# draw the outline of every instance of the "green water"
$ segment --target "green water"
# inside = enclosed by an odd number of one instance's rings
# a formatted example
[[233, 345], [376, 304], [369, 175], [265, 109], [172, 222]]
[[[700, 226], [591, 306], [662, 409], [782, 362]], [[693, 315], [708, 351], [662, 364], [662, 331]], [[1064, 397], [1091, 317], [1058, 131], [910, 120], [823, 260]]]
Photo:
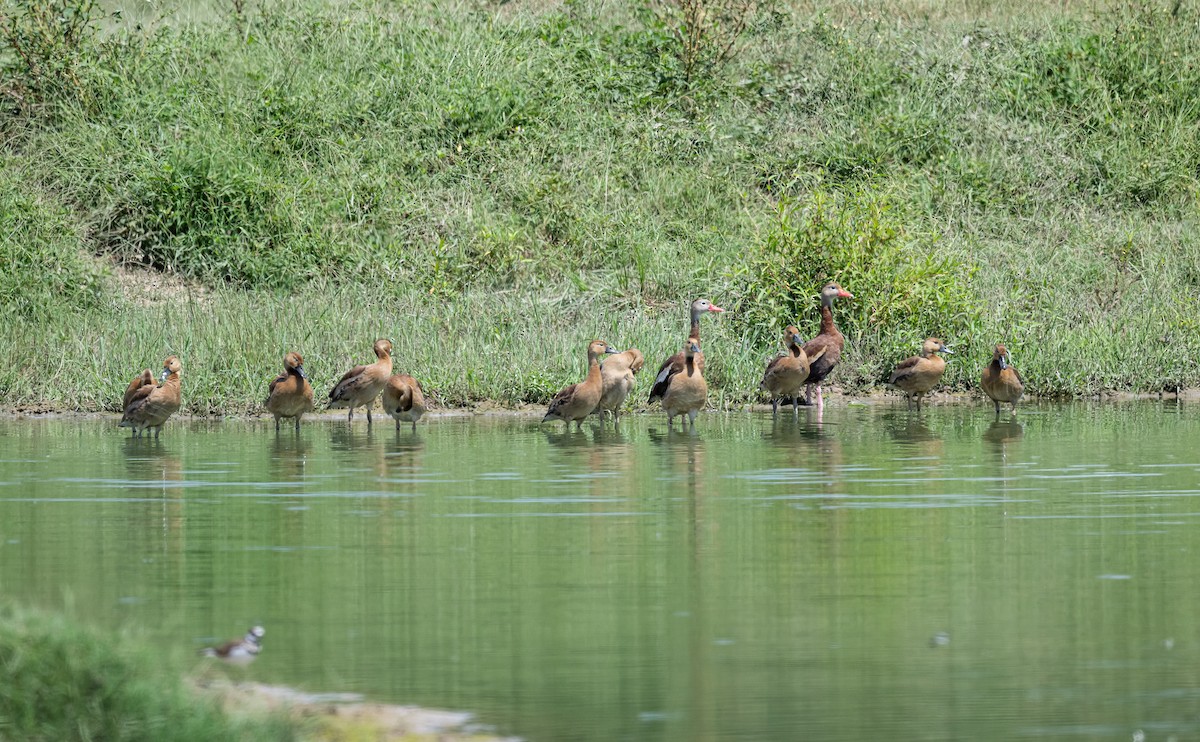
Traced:
[[890, 405], [829, 408], [824, 416], [702, 415], [695, 436], [667, 432], [661, 417], [628, 416], [619, 434], [590, 425], [578, 434], [528, 419], [441, 418], [410, 432], [323, 420], [277, 435], [269, 423], [170, 422], [159, 441], [130, 439], [108, 419], [0, 421], [0, 593], [35, 605], [62, 608], [102, 626], [134, 625], [153, 642], [188, 651], [261, 622], [267, 628], [263, 655], [244, 676], [319, 691], [354, 691], [379, 700], [470, 710], [484, 725], [531, 740], [957, 740], [1035, 738], [1130, 740], [1200, 738], [1200, 407], [1166, 402], [1032, 408], [996, 423], [988, 406], [934, 407], [917, 416]]

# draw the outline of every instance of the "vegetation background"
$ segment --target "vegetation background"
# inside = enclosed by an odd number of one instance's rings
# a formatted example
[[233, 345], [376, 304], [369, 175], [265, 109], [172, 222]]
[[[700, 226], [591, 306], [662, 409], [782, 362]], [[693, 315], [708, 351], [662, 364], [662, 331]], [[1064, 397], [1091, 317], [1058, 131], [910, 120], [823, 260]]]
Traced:
[[929, 334], [955, 347], [945, 386], [973, 389], [993, 343], [1004, 341], [1036, 394], [1069, 395], [1192, 387], [1200, 383], [1200, 242], [1196, 230], [1200, 169], [1200, 11], [1183, 2], [778, 2], [767, 0], [428, 2], [233, 0], [206, 5], [96, 5], [93, 0], [3, 0], [0, 27], [0, 402], [8, 407], [114, 411], [128, 378], [172, 353], [183, 358], [186, 408], [199, 414], [256, 411], [287, 350], [301, 351], [320, 394], [352, 364], [367, 362], [376, 336], [394, 340], [398, 368], [418, 376], [440, 405], [539, 403], [582, 374], [588, 339], [642, 348], [651, 364], [680, 347], [690, 299], [703, 295], [730, 310], [703, 328], [712, 400], [723, 405], [755, 400], [761, 371], [788, 323], [817, 332], [816, 290], [835, 278], [857, 297], [835, 308], [849, 346], [834, 381], [850, 394], [872, 389]]

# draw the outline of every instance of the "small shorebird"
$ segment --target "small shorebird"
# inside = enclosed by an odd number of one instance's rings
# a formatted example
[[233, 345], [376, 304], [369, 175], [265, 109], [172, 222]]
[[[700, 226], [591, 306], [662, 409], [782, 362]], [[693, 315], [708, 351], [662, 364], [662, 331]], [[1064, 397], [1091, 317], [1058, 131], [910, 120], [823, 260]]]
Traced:
[[242, 639], [231, 641], [217, 647], [209, 647], [202, 650], [203, 656], [217, 658], [235, 664], [247, 664], [257, 657], [262, 648], [261, 642], [266, 630], [261, 626], [252, 626]]

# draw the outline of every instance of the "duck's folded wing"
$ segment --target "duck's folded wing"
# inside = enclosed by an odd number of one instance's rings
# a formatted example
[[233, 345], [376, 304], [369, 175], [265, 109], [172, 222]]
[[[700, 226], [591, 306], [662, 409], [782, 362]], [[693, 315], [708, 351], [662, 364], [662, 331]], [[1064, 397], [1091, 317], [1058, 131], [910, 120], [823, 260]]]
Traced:
[[899, 363], [890, 376], [888, 383], [894, 385], [897, 381], [901, 381], [915, 373], [918, 369], [921, 357], [917, 356], [913, 356]]

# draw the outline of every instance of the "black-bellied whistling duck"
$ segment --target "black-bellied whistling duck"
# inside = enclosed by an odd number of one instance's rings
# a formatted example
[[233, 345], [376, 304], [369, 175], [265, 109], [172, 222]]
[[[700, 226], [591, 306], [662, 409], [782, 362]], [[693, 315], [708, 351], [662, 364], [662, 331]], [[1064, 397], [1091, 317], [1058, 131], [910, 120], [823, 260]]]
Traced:
[[832, 308], [834, 300], [840, 298], [853, 298], [852, 294], [845, 290], [837, 283], [831, 282], [822, 289], [820, 296], [821, 300], [820, 313], [820, 332], [803, 345], [803, 349], [810, 359], [820, 359], [811, 362], [807, 381], [806, 404], [812, 404], [812, 393], [815, 385], [818, 407], [823, 407], [823, 396], [821, 384], [839, 362], [845, 339], [834, 323]]
[[157, 439], [165, 421], [181, 407], [180, 360], [175, 356], [170, 356], [164, 362], [160, 386], [156, 386], [152, 383], [140, 385], [136, 390], [127, 390], [126, 397], [128, 401], [119, 427], [132, 427], [134, 437], [139, 437], [143, 431], [153, 428]]
[[1011, 365], [1011, 359], [1006, 348], [1003, 344], [996, 344], [992, 361], [983, 371], [981, 379], [981, 385], [984, 391], [994, 402], [996, 414], [1000, 415], [1000, 402], [1008, 402], [1012, 404], [1012, 409], [1015, 414], [1017, 402], [1023, 394], [1024, 388], [1023, 380], [1015, 367]]
[[402, 374], [396, 374], [389, 378], [384, 388], [382, 396], [382, 404], [384, 409], [396, 422], [396, 427], [399, 431], [401, 422], [410, 422], [415, 433], [417, 421], [422, 417], [426, 410], [425, 401], [422, 388], [417, 380], [410, 375]]
[[603, 389], [599, 358], [604, 354], [614, 354], [618, 352], [602, 340], [594, 340], [589, 343], [587, 351], [588, 371], [584, 381], [570, 385], [561, 390], [552, 398], [547, 412], [542, 421], [555, 420], [563, 420], [569, 426], [571, 421], [575, 421], [580, 428], [584, 419], [594, 411], [602, 395]]
[[[685, 353], [681, 351], [671, 356], [661, 365], [648, 398], [648, 404], [662, 397], [666, 389], [662, 382], [670, 375], [681, 372], [684, 367]], [[700, 318], [710, 312], [720, 313], [726, 311], [703, 298], [694, 300], [690, 308], [690, 322], [689, 339], [695, 340], [699, 345], [700, 335]], [[694, 362], [702, 372], [704, 365], [703, 353], [695, 355]]]
[[377, 357], [376, 363], [363, 366], [356, 366], [346, 373], [329, 393], [328, 408], [349, 408], [348, 421], [352, 422], [354, 408], [365, 405], [368, 425], [372, 424], [371, 410], [376, 396], [381, 392], [392, 372], [391, 343], [385, 339], [378, 339], [372, 347]]
[[603, 391], [596, 410], [603, 420], [605, 411], [612, 411], [615, 426], [618, 422], [620, 409], [635, 385], [635, 376], [644, 367], [644, 357], [640, 350], [633, 348], [608, 357], [601, 367], [601, 374]]
[[[798, 410], [800, 393], [809, 375], [811, 363], [817, 359], [810, 359], [804, 351], [799, 330], [790, 324], [783, 333], [787, 355], [773, 357], [768, 363], [759, 389], [768, 392], [771, 396], [772, 412], [776, 414], [780, 398], [792, 397], [794, 415]], [[828, 351], [826, 347], [819, 351], [818, 360]]]
[[929, 338], [924, 341], [920, 355], [908, 358], [898, 364], [889, 379], [888, 383], [904, 392], [910, 409], [915, 397], [918, 410], [920, 410], [922, 397], [938, 383], [945, 370], [945, 360], [937, 354], [944, 353], [950, 354], [953, 352], [938, 338]]
[[690, 427], [694, 428], [694, 423], [698, 412], [706, 406], [707, 396], [707, 383], [703, 377], [701, 364], [699, 362], [701, 352], [698, 339], [690, 338], [685, 344], [682, 352], [684, 359], [683, 368], [676, 373], [667, 368], [667, 376], [661, 383], [666, 387], [662, 397], [662, 405], [668, 416], [668, 426], [671, 426], [676, 415], [687, 415]]
[[268, 397], [265, 402], [265, 407], [274, 417], [276, 431], [280, 429], [280, 418], [294, 418], [295, 430], [299, 431], [302, 415], [313, 410], [313, 390], [303, 367], [303, 359], [298, 353], [288, 352], [284, 359], [284, 372], [270, 382]]
[[207, 647], [200, 653], [204, 656], [221, 659], [234, 664], [247, 664], [257, 657], [262, 648], [261, 641], [266, 632], [262, 626], [255, 626], [250, 628], [245, 636], [239, 640], [234, 640], [217, 647]]
[[121, 408], [122, 412], [128, 408], [141, 388], [147, 386], [152, 386], [156, 385], [155, 378], [151, 369], [147, 368], [142, 371], [139, 375], [132, 380], [128, 386], [123, 398], [123, 402]]

